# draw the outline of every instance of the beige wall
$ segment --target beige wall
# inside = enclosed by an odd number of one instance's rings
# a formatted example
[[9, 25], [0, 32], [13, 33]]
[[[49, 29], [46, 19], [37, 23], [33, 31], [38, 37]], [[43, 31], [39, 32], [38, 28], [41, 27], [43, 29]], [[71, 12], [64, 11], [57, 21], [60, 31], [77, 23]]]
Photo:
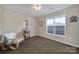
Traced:
[[[78, 22], [76, 22], [70, 23], [69, 21], [70, 17], [74, 15], [79, 17], [79, 11], [78, 5], [74, 5], [76, 6], [69, 7], [59, 11], [57, 11], [53, 13], [43, 16], [37, 18], [37, 22], [38, 26], [37, 24], [38, 35], [48, 38], [52, 40], [59, 41], [60, 42], [74, 46], [79, 47], [79, 38], [78, 33], [79, 35], [79, 29], [78, 31], [79, 27], [79, 22], [78, 20]], [[45, 26], [46, 22], [46, 18], [45, 20], [46, 16], [51, 16], [61, 14], [65, 13], [66, 15], [67, 26], [66, 27], [66, 37], [57, 36], [50, 34], [49, 35], [46, 31], [46, 24]], [[42, 20], [43, 22], [43, 26], [39, 26], [39, 21]], [[79, 19], [78, 17], [78, 19], [79, 21]]]
[[6, 9], [7, 8], [0, 7], [0, 34], [6, 32], [11, 31], [18, 32], [22, 30], [23, 28], [23, 22], [26, 18], [28, 20], [29, 26], [28, 25], [29, 29], [30, 31], [31, 29], [31, 36], [35, 36], [36, 34], [36, 25], [35, 18], [30, 16], [25, 15], [12, 10]]
[[2, 34], [2, 30], [1, 27], [2, 29], [2, 25], [1, 14], [1, 7], [0, 10], [0, 34]]

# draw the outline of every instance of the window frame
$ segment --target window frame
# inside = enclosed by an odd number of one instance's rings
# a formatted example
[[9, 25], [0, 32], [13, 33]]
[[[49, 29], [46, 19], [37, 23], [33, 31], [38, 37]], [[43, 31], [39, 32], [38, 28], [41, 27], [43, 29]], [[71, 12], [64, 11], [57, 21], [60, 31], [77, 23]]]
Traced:
[[[46, 33], [50, 35], [61, 37], [66, 37], [66, 33], [67, 27], [67, 19], [66, 21], [67, 18], [65, 14], [64, 17], [65, 15], [65, 22], [66, 24], [64, 28], [65, 28], [64, 31], [64, 35], [56, 34], [56, 29], [55, 31], [56, 28], [52, 31], [54, 31], [53, 33], [49, 33], [48, 30], [47, 23], [46, 26]], [[55, 18], [58, 16], [51, 17], [54, 19], [55, 22]], [[51, 19], [50, 18], [46, 18], [46, 23], [47, 21], [47, 19]]]

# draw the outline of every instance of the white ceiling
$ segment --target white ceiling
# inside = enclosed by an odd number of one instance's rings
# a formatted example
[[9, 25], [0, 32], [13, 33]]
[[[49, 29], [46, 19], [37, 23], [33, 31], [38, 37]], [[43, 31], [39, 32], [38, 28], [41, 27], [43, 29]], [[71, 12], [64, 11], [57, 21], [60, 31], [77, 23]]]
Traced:
[[54, 12], [61, 9], [71, 6], [73, 5], [71, 4], [72, 5], [68, 4], [41, 4], [42, 8], [42, 9], [36, 12], [33, 10], [32, 5], [33, 4], [2, 4], [4, 5], [0, 5], [2, 6], [9, 9], [20, 12], [21, 13], [27, 14], [28, 16], [32, 16], [36, 17], [48, 14], [49, 13]]

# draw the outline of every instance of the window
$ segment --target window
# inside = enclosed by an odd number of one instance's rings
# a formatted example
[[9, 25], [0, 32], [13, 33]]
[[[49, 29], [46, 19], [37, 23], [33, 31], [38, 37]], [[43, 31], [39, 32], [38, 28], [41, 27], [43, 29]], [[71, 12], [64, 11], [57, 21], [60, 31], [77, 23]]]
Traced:
[[47, 29], [48, 33], [53, 33], [53, 31], [54, 25], [53, 27], [54, 23], [54, 20], [51, 19], [47, 20], [46, 24], [47, 22]]
[[60, 35], [65, 35], [65, 31], [66, 27], [65, 29], [66, 25], [66, 19], [65, 21], [66, 17], [63, 15], [61, 16], [56, 16], [51, 18], [47, 18], [46, 20], [46, 24], [47, 32], [50, 33]]

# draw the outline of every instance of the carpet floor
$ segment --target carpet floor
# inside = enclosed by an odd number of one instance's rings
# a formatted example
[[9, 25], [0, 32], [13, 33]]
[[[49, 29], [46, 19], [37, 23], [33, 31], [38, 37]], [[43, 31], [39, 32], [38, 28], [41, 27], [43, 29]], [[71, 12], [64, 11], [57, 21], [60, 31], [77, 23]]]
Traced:
[[64, 44], [51, 40], [49, 40], [49, 39], [38, 36], [37, 36], [30, 38], [25, 40], [25, 41], [20, 44], [19, 48], [13, 51], [9, 49], [10, 50], [4, 51], [1, 49], [0, 50], [0, 54], [73, 54], [77, 53], [77, 52], [76, 48], [68, 45]]

